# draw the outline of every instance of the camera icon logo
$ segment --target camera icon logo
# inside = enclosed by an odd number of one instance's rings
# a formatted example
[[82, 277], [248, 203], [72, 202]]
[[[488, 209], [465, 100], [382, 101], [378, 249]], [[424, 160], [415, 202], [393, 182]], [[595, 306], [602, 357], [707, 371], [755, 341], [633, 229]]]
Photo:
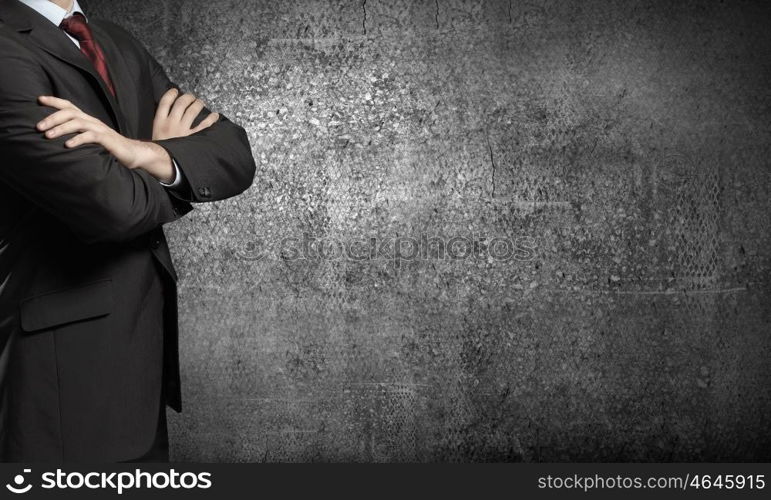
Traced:
[[[6, 484], [6, 488], [10, 491], [15, 494], [21, 494], [26, 493], [32, 488], [32, 484], [24, 484], [27, 478], [22, 474], [17, 474], [13, 479], [13, 484], [10, 483]], [[22, 473], [26, 474], [31, 472], [31, 469], [24, 469]]]

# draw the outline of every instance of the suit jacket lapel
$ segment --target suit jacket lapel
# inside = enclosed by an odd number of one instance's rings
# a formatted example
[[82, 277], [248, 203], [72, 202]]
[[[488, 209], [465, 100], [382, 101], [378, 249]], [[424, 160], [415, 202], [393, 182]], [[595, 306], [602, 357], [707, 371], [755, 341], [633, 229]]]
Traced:
[[[107, 104], [108, 109], [121, 133], [124, 126], [117, 102], [110, 92], [92, 64], [77, 48], [63, 31], [32, 9], [22, 3], [15, 0], [3, 0], [1, 5], [0, 16], [7, 23], [21, 33], [26, 33], [30, 40], [39, 47], [60, 60], [80, 69], [97, 83], [101, 96]], [[108, 59], [108, 66], [112, 62]]]

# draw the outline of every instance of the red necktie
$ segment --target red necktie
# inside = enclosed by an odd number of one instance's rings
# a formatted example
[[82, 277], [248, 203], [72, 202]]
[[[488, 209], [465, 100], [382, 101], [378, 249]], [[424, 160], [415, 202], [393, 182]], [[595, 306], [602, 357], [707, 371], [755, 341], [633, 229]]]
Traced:
[[79, 42], [80, 46], [80, 50], [91, 62], [105, 83], [112, 95], [115, 96], [115, 91], [108, 71], [105, 57], [101, 48], [94, 39], [92, 32], [84, 16], [79, 13], [76, 13], [62, 21], [60, 28]]

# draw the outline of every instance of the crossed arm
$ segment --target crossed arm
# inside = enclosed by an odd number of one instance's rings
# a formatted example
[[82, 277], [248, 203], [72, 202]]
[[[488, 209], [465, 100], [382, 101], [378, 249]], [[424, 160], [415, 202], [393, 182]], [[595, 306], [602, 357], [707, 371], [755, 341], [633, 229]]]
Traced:
[[[61, 222], [86, 243], [128, 241], [181, 217], [192, 209], [189, 203], [221, 200], [240, 193], [251, 185], [256, 170], [246, 132], [225, 117], [209, 113], [200, 102], [189, 96], [179, 96], [160, 65], [136, 42], [137, 56], [147, 62], [153, 96], [159, 104], [155, 119], [152, 143], [127, 139], [66, 101], [38, 98], [55, 94], [49, 77], [26, 48], [0, 36], [0, 140], [3, 156], [0, 166], [0, 184], [13, 190]], [[158, 180], [169, 180], [173, 173], [171, 157], [179, 164], [190, 187], [186, 198], [170, 194]], [[194, 112], [201, 109], [197, 123], [189, 121]]]
[[[135, 140], [124, 137], [98, 119], [85, 113], [69, 101], [52, 96], [40, 96], [38, 99], [41, 104], [58, 110], [35, 125], [39, 131], [44, 132], [47, 139], [54, 139], [71, 134], [77, 134], [64, 142], [66, 148], [75, 148], [85, 144], [99, 144], [112, 154], [124, 166], [131, 169], [141, 168], [160, 181], [170, 183], [174, 181], [175, 173], [171, 158], [165, 149], [153, 142]], [[158, 140], [188, 136], [203, 130], [216, 123], [219, 118], [219, 113], [211, 113], [194, 128], [193, 123], [204, 108], [204, 103], [191, 94], [179, 95], [179, 90], [172, 88], [166, 92], [160, 100], [153, 123], [153, 140]]]

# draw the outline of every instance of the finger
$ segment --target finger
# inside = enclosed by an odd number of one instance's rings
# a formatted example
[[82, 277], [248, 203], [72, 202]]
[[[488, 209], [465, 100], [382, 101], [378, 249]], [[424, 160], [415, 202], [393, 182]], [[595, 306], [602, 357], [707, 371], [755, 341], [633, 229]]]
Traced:
[[59, 125], [76, 117], [77, 111], [70, 109], [63, 109], [55, 112], [39, 122], [37, 125], [38, 130], [45, 131], [55, 126]]
[[74, 105], [70, 101], [52, 96], [40, 96], [38, 99], [41, 104], [59, 109], [79, 109]]
[[203, 120], [201, 122], [198, 126], [193, 129], [192, 133], [196, 133], [209, 127], [218, 121], [220, 117], [219, 113], [211, 113]]
[[156, 118], [163, 118], [167, 117], [170, 111], [172, 105], [176, 99], [179, 93], [178, 89], [172, 88], [165, 92], [161, 98], [158, 105], [156, 112]]
[[191, 128], [192, 125], [197, 116], [198, 116], [205, 106], [203, 102], [199, 99], [196, 99], [187, 109], [184, 114], [181, 120], [181, 124], [185, 126], [185, 128]]
[[101, 124], [102, 122], [97, 119], [78, 110], [72, 109], [65, 109], [53, 113], [35, 125], [41, 131], [45, 131], [73, 119], [79, 119], [96, 124]]
[[45, 134], [46, 138], [52, 139], [76, 132], [84, 132], [90, 130], [94, 130], [95, 128], [91, 122], [76, 118], [68, 121], [49, 130]]
[[176, 99], [172, 108], [169, 114], [169, 116], [179, 121], [182, 117], [185, 111], [197, 98], [193, 95], [188, 93], [183, 95]]
[[100, 120], [83, 112], [76, 108], [69, 108], [61, 110], [55, 112], [39, 122], [36, 126], [40, 131], [45, 131], [73, 119], [78, 119], [98, 125], [103, 124]]
[[65, 146], [68, 148], [72, 148], [80, 146], [84, 144], [94, 143], [98, 143], [98, 134], [95, 132], [90, 130], [79, 134], [65, 142]]

